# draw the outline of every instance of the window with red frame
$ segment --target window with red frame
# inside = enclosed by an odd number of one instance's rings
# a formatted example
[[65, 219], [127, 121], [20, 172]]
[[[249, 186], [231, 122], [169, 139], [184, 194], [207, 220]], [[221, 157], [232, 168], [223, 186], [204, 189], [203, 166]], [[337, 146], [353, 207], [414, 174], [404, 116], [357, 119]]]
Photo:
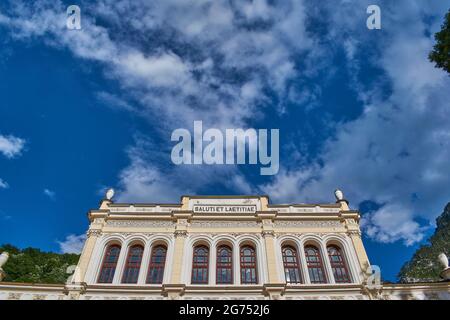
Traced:
[[163, 281], [164, 271], [167, 251], [166, 247], [162, 246], [157, 246], [152, 249], [149, 266], [147, 278], [146, 282], [150, 284], [161, 284]]
[[227, 246], [220, 246], [217, 248], [216, 271], [216, 284], [229, 284], [233, 283], [233, 268], [232, 249]]
[[106, 249], [98, 281], [98, 283], [112, 283], [117, 265], [121, 248], [119, 245], [110, 245]]
[[294, 247], [290, 246], [284, 246], [282, 249], [282, 254], [285, 274], [285, 278], [287, 283], [301, 283], [300, 269], [297, 251]]
[[314, 246], [305, 246], [305, 253], [308, 270], [309, 275], [311, 283], [326, 283], [326, 279], [321, 256], [319, 250]]
[[328, 246], [327, 249], [330, 262], [334, 277], [336, 283], [349, 283], [350, 281], [349, 273], [346, 264], [345, 260], [343, 256], [342, 251], [339, 247], [335, 246]]
[[254, 248], [250, 246], [243, 246], [240, 250], [240, 258], [241, 280], [241, 284], [258, 284], [257, 271], [257, 264], [256, 253]]
[[144, 248], [140, 245], [135, 245], [129, 248], [129, 249], [125, 267], [122, 279], [122, 283], [137, 283], [138, 281], [139, 274]]
[[209, 251], [208, 247], [204, 246], [196, 246], [193, 251], [192, 272], [191, 284], [207, 284], [208, 282], [209, 255]]

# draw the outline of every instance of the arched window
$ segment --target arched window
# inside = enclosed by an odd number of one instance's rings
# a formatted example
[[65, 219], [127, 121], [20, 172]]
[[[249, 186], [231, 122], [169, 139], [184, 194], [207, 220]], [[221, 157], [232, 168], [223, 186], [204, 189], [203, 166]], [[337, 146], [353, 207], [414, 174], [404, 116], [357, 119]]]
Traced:
[[207, 284], [208, 282], [209, 255], [209, 251], [208, 247], [204, 246], [196, 246], [193, 253], [192, 272], [192, 276], [191, 280], [192, 284]]
[[121, 248], [119, 245], [111, 245], [107, 247], [104, 256], [100, 273], [98, 280], [98, 283], [112, 283], [114, 276]]
[[233, 268], [232, 249], [226, 245], [217, 247], [216, 271], [216, 284], [229, 284], [233, 283]]
[[146, 282], [152, 284], [161, 284], [163, 281], [164, 271], [167, 251], [166, 246], [158, 245], [152, 249], [149, 266]]
[[325, 273], [323, 267], [322, 259], [319, 250], [314, 246], [305, 246], [305, 253], [308, 270], [309, 275], [311, 283], [326, 283]]
[[241, 284], [258, 284], [257, 271], [257, 264], [256, 253], [254, 248], [250, 246], [243, 246], [240, 250], [240, 257], [241, 279]]
[[124, 271], [122, 279], [122, 283], [137, 283], [144, 249], [142, 245], [134, 245], [129, 248], [128, 254]]
[[284, 246], [282, 249], [282, 254], [285, 274], [285, 278], [287, 283], [301, 283], [300, 269], [298, 259], [297, 250], [290, 246]]
[[342, 251], [339, 247], [332, 245], [327, 247], [328, 254], [335, 281], [337, 283], [349, 283], [350, 281], [349, 273], [346, 264], [345, 260], [343, 256]]

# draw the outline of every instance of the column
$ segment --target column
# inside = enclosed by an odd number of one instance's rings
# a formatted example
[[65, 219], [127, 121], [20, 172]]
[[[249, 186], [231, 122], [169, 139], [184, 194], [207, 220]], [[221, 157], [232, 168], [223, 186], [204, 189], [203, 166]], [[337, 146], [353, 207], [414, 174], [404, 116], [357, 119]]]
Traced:
[[85, 278], [89, 263], [91, 261], [93, 252], [96, 244], [97, 240], [101, 234], [101, 230], [97, 229], [90, 229], [87, 233], [87, 238], [82, 251], [74, 276], [72, 279], [72, 283], [79, 283], [86, 282]]
[[182, 267], [182, 262], [186, 236], [187, 238], [187, 234], [186, 232], [182, 232], [178, 230], [179, 231], [175, 231], [175, 240], [173, 260], [172, 274], [171, 275], [170, 283], [175, 284], [179, 284], [181, 283]]
[[86, 275], [89, 264], [98, 238], [101, 234], [101, 229], [90, 229], [87, 233], [87, 238], [85, 243], [76, 268], [70, 280], [64, 287], [64, 291], [67, 295], [67, 299], [75, 300], [79, 299], [80, 295], [84, 294], [86, 289]]
[[275, 243], [274, 235], [273, 231], [267, 231], [267, 230], [262, 233], [264, 240], [267, 265], [268, 277], [268, 283], [280, 283], [280, 281], [277, 270], [277, 266], [275, 254], [275, 247], [274, 243]]
[[108, 215], [109, 211], [109, 206], [112, 202], [111, 200], [105, 199], [101, 203], [99, 209], [90, 211], [88, 215], [90, 223], [89, 229], [87, 232], [87, 238], [83, 247], [83, 249], [79, 259], [75, 273], [72, 278], [72, 283], [86, 283], [86, 276], [90, 262], [94, 259], [93, 254], [98, 239], [102, 234], [102, 230], [105, 224], [105, 220]]
[[279, 279], [279, 275], [277, 271], [277, 264], [275, 242], [275, 234], [273, 221], [276, 217], [276, 212], [268, 211], [264, 212], [258, 212], [257, 217], [262, 223], [262, 235], [264, 239], [264, 243], [267, 267], [268, 277], [268, 282], [264, 284], [264, 289], [266, 293], [270, 299], [280, 299], [284, 291], [285, 287], [285, 283]]
[[324, 264], [326, 270], [328, 283], [335, 284], [334, 274], [333, 273], [329, 259], [328, 254], [326, 247], [326, 246], [322, 241], [320, 244], [320, 251], [323, 260], [323, 264]]
[[367, 255], [360, 235], [360, 231], [349, 231], [348, 234], [351, 239], [357, 256], [361, 270], [364, 271], [370, 266], [370, 263]]
[[217, 247], [212, 247], [210, 248], [209, 261], [209, 265], [208, 276], [209, 274], [208, 283], [210, 285], [216, 285], [216, 269], [217, 251]]
[[363, 244], [361, 237], [361, 233], [359, 225], [359, 214], [356, 212], [342, 212], [341, 215], [344, 220], [347, 232], [352, 242], [353, 247], [354, 247], [359, 264], [361, 271], [365, 272], [370, 265], [370, 263]]
[[234, 285], [239, 285], [241, 284], [241, 280], [240, 261], [240, 248], [236, 240], [233, 244], [233, 275]]
[[299, 248], [299, 256], [301, 268], [303, 279], [305, 284], [309, 284], [311, 283], [309, 275], [309, 271], [308, 266], [306, 261], [306, 257], [304, 248], [304, 244], [302, 242], [302, 244]]
[[174, 212], [172, 216], [176, 223], [174, 234], [175, 239], [174, 244], [172, 267], [170, 281], [168, 284], [164, 284], [163, 287], [166, 294], [170, 299], [176, 299], [182, 295], [183, 295], [186, 284], [182, 283], [183, 260], [184, 254], [185, 242], [188, 234], [187, 230], [188, 220], [192, 216], [192, 212], [188, 211], [177, 211], [179, 212]]
[[129, 245], [128, 243], [123, 243], [122, 247], [120, 252], [118, 261], [113, 280], [113, 284], [120, 284], [121, 282], [125, 266], [128, 253]]
[[335, 190], [336, 201], [341, 206], [340, 215], [343, 220], [344, 220], [347, 232], [351, 239], [356, 252], [359, 263], [362, 271], [365, 272], [370, 265], [370, 263], [363, 244], [361, 237], [361, 232], [359, 226], [360, 215], [358, 211], [350, 210], [348, 201], [344, 197], [343, 192], [339, 190]]
[[146, 241], [140, 268], [138, 280], [138, 284], [143, 285], [145, 285], [149, 266], [151, 250], [152, 250], [152, 244], [147, 241]]

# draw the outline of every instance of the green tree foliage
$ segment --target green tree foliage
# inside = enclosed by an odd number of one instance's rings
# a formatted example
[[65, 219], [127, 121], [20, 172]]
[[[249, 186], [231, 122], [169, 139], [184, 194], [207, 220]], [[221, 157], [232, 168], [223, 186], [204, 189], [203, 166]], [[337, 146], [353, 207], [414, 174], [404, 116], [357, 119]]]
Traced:
[[430, 244], [421, 246], [415, 253], [410, 261], [408, 262], [402, 267], [398, 276], [401, 282], [440, 280], [439, 275], [442, 270], [442, 267], [438, 261], [438, 255], [441, 253], [445, 253], [448, 257], [450, 254], [450, 203], [448, 203], [443, 212], [436, 220], [437, 227], [434, 234], [430, 239]]
[[435, 38], [436, 42], [432, 51], [429, 55], [429, 60], [436, 63], [436, 66], [445, 70], [450, 74], [450, 9], [445, 17], [445, 20], [441, 30], [435, 34]]
[[6, 251], [10, 254], [10, 258], [3, 268], [6, 273], [6, 277], [4, 281], [14, 282], [37, 283], [59, 284], [63, 284], [70, 275], [66, 273], [67, 268], [72, 265], [76, 265], [80, 256], [76, 254], [60, 254], [48, 252], [42, 252], [41, 250], [34, 248], [27, 248], [22, 250], [9, 244], [0, 246], [0, 253]]

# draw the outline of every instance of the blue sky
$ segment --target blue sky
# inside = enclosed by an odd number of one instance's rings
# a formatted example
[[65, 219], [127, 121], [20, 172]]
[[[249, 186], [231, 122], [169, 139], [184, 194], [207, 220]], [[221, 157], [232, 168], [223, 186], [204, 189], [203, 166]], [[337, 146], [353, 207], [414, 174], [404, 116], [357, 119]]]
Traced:
[[[363, 212], [362, 225], [366, 247], [372, 263], [380, 265], [384, 279], [394, 280], [400, 267], [433, 232], [434, 221], [450, 198], [450, 171], [447, 163], [450, 158], [450, 81], [447, 74], [433, 66], [426, 58], [450, 1], [315, 1], [309, 0], [287, 1], [153, 1], [135, 0], [63, 1], [38, 0], [30, 1], [2, 1], [0, 5], [0, 243], [8, 242], [21, 247], [32, 246], [54, 251], [70, 252], [78, 249], [88, 226], [86, 212], [97, 206], [106, 187], [115, 187], [119, 201], [138, 202], [178, 202], [180, 194], [268, 194], [275, 203], [332, 202], [334, 188], [342, 188], [352, 207]], [[280, 172], [274, 176], [259, 176], [259, 165], [174, 166], [170, 161], [171, 133], [176, 128], [192, 129], [194, 120], [202, 120], [206, 128], [280, 128]], [[70, 3], [79, 5], [82, 12], [82, 30], [67, 30], [65, 9]], [[367, 30], [368, 4], [380, 5], [382, 17], [382, 30]]]

